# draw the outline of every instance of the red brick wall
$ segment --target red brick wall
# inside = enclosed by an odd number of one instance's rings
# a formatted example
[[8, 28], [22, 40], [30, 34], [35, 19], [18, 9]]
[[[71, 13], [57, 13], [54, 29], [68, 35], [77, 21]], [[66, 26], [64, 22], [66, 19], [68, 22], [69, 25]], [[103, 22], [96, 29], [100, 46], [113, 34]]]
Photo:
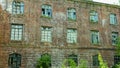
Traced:
[[[113, 26], [109, 24], [109, 14], [112, 13], [116, 13], [119, 22], [119, 9], [114, 7], [114, 6], [109, 5], [107, 6], [104, 4], [97, 3], [79, 2], [74, 2], [63, 0], [44, 0], [46, 1], [40, 0], [25, 0], [24, 2], [25, 6], [25, 10], [24, 15], [20, 17], [16, 15], [8, 14], [7, 15], [5, 11], [0, 11], [0, 13], [4, 13], [2, 21], [0, 21], [0, 36], [1, 40], [0, 49], [0, 68], [8, 68], [8, 60], [9, 54], [13, 53], [14, 52], [20, 53], [22, 56], [22, 64], [21, 68], [34, 68], [36, 63], [36, 61], [40, 56], [41, 54], [46, 53], [57, 56], [58, 55], [63, 56], [60, 61], [62, 62], [62, 59], [66, 58], [66, 56], [73, 53], [78, 55], [80, 61], [81, 57], [82, 57], [88, 60], [89, 61], [88, 65], [89, 67], [92, 66], [92, 55], [94, 55], [100, 52], [101, 52], [103, 57], [108, 57], [104, 59], [109, 62], [109, 66], [113, 65], [114, 46], [111, 45], [111, 32], [114, 31], [120, 32], [120, 27], [119, 29], [120, 24], [116, 25], [118, 26]], [[23, 37], [24, 35], [24, 40], [19, 42], [17, 41], [11, 41], [10, 38], [10, 24], [12, 23], [23, 24], [24, 26], [24, 30]], [[54, 43], [44, 42], [46, 43], [41, 42], [40, 37], [41, 39], [41, 35], [40, 27], [42, 26], [49, 26], [54, 28], [53, 31], [53, 38], [52, 36], [53, 41], [52, 42]], [[68, 44], [66, 41], [66, 32], [67, 28], [76, 28], [78, 31], [78, 40], [76, 44]], [[41, 6], [44, 4], [48, 4], [52, 6], [52, 8], [53, 14], [51, 19], [49, 19], [41, 17]], [[100, 33], [100, 45], [95, 45], [91, 44], [90, 39], [90, 30], [98, 30]], [[69, 7], [75, 8], [77, 13], [77, 20], [75, 21], [68, 21], [66, 17], [66, 12]], [[97, 11], [99, 15], [99, 19], [98, 24], [91, 24], [89, 21], [89, 11], [91, 10], [95, 10]], [[105, 20], [105, 23], [103, 23], [103, 20]], [[61, 57], [57, 57], [55, 58], [59, 58]], [[54, 52], [55, 50], [55, 54]], [[109, 54], [109, 58], [108, 56]]]

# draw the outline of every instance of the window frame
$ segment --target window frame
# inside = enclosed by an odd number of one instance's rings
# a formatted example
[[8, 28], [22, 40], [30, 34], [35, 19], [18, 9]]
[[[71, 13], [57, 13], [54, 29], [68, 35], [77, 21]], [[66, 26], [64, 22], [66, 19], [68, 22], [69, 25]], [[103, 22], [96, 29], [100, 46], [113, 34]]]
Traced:
[[93, 66], [99, 66], [100, 64], [98, 57], [98, 53], [97, 55], [93, 55], [92, 58], [93, 62]]
[[98, 23], [99, 19], [99, 16], [97, 15], [99, 15], [97, 11], [91, 10], [89, 13], [90, 16], [89, 17], [90, 22], [93, 23]]
[[41, 42], [52, 42], [52, 27], [50, 27], [42, 26], [41, 29]]
[[24, 2], [20, 1], [13, 1], [12, 4], [12, 14], [24, 14]]
[[74, 8], [68, 8], [67, 11], [67, 16], [68, 20], [74, 20], [75, 21], [77, 17], [76, 14], [76, 9]]
[[43, 4], [41, 7], [41, 11], [42, 17], [51, 18], [52, 16], [52, 6], [51, 5]]
[[120, 55], [114, 55], [114, 65], [117, 64], [119, 64], [120, 62]]
[[22, 58], [21, 54], [15, 53], [11, 53], [13, 54], [9, 54], [8, 65], [9, 67], [13, 68], [15, 65], [15, 68], [19, 68], [21, 66], [21, 62]]
[[23, 39], [23, 31], [24, 27], [23, 24], [11, 24], [11, 30], [10, 34], [11, 32], [10, 36], [10, 40], [13, 41], [22, 41]]
[[[77, 29], [72, 28], [68, 28], [67, 31], [67, 43], [77, 43]], [[72, 32], [71, 33], [71, 31], [72, 31]]]
[[[116, 45], [117, 43], [117, 41], [119, 33], [117, 32], [112, 32], [111, 37], [111, 39], [112, 45]], [[115, 38], [113, 40], [113, 36], [117, 38]], [[114, 40], [114, 44], [113, 42]]]
[[91, 30], [91, 43], [94, 44], [100, 44], [100, 36], [99, 31], [93, 30]]
[[113, 13], [110, 13], [109, 17], [110, 19], [110, 24], [113, 25], [117, 25], [118, 23], [117, 19], [117, 15]]

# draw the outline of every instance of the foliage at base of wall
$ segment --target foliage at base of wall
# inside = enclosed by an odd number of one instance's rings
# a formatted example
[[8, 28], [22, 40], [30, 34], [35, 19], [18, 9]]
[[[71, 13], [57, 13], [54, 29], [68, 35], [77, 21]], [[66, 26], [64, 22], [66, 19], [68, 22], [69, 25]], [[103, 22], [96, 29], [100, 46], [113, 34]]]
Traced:
[[[62, 68], [67, 68], [69, 66], [71, 68], [88, 68], [87, 65], [87, 61], [83, 59], [81, 59], [79, 63], [81, 63], [77, 65], [74, 61], [75, 60], [69, 59], [65, 59], [62, 64]], [[66, 64], [70, 63], [69, 64], [69, 65]]]
[[66, 66], [69, 66], [71, 68], [76, 68], [77, 66], [77, 64], [73, 61], [75, 60], [70, 59], [66, 59], [63, 61], [62, 68], [66, 68]]
[[100, 66], [98, 67], [103, 68], [109, 68], [106, 62], [104, 62], [102, 57], [100, 53], [98, 55], [98, 59], [100, 63]]
[[117, 55], [120, 55], [120, 36], [117, 40], [116, 51]]
[[51, 65], [51, 56], [47, 54], [43, 54], [41, 57], [41, 58], [38, 59], [37, 63], [36, 68], [49, 68]]
[[116, 65], [112, 66], [112, 68], [120, 68], [120, 64], [114, 64]]

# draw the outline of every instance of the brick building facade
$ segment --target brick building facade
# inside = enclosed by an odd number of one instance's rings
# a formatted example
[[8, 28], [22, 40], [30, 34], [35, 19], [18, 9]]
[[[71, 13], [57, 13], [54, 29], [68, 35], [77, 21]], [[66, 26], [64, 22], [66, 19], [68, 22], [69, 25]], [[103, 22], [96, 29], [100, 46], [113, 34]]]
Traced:
[[99, 52], [100, 52], [104, 60], [108, 63], [109, 67], [113, 67], [111, 66], [114, 65], [114, 61], [116, 40], [119, 35], [120, 30], [119, 25], [120, 27], [120, 7], [116, 5], [112, 5], [94, 2], [88, 1], [84, 1], [58, 0], [10, 0], [5, 4], [8, 4], [5, 10], [1, 10], [0, 14], [4, 13], [2, 21], [0, 21], [0, 68], [6, 68], [11, 67], [11, 66], [15, 61], [11, 60], [11, 57], [14, 53], [14, 56], [20, 58], [18, 65], [18, 68], [35, 68], [38, 58], [40, 58], [42, 54], [48, 53], [51, 57], [51, 64], [52, 68], [60, 68], [63, 61], [71, 55], [75, 55], [78, 62], [82, 59], [86, 59], [88, 62], [87, 64], [88, 68], [94, 68], [98, 67], [98, 64], [93, 62], [98, 62], [93, 59]]

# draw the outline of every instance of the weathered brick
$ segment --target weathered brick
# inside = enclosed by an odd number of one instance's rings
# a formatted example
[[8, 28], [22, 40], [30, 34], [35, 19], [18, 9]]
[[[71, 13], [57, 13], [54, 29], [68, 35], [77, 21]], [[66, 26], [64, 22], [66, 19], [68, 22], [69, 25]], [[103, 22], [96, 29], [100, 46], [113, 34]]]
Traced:
[[[20, 0], [24, 2], [25, 6], [24, 12], [23, 16], [13, 15], [4, 10], [3, 11], [1, 7], [0, 10], [0, 20], [0, 68], [8, 68], [8, 62], [9, 54], [16, 52], [22, 55], [22, 64], [20, 68], [35, 68], [36, 63], [38, 58], [43, 54], [45, 53], [49, 53], [52, 57], [52, 66], [56, 68], [59, 68], [61, 65], [64, 59], [68, 57], [68, 55], [73, 54], [79, 55], [78, 56], [78, 61], [82, 60], [80, 59], [85, 59], [89, 62], [88, 64], [88, 68], [94, 68], [92, 65], [92, 56], [99, 53], [99, 51], [102, 55], [105, 61], [107, 61], [110, 68], [114, 63], [113, 64], [114, 57], [115, 47], [111, 45], [111, 32], [114, 31], [120, 32], [120, 27], [119, 29], [120, 23], [119, 25], [120, 18], [119, 20], [120, 15], [119, 13], [120, 11], [118, 6], [110, 5], [99, 3], [87, 2], [81, 1], [77, 1], [57, 0]], [[11, 41], [10, 38], [10, 28], [12, 23], [20, 24], [24, 24], [23, 40], [19, 42], [20, 41]], [[41, 32], [40, 30], [41, 26], [48, 26], [53, 28], [52, 43], [46, 42], [45, 43], [40, 41], [41, 36]], [[77, 29], [78, 33], [77, 43], [75, 44], [69, 44], [66, 42], [66, 38], [67, 28], [73, 28]], [[44, 3], [45, 4], [51, 5], [52, 9], [52, 18], [50, 19], [42, 17], [41, 16], [41, 7]], [[90, 39], [90, 30], [98, 30], [100, 33], [100, 43], [98, 46], [96, 45], [91, 44]], [[89, 13], [92, 9], [93, 10], [97, 11], [99, 15], [99, 19], [98, 24], [91, 24], [89, 20]], [[77, 13], [77, 20], [75, 21], [68, 21], [67, 18], [67, 9], [69, 8], [75, 8]], [[118, 25], [114, 26], [109, 24], [109, 15], [110, 13], [114, 13], [117, 15], [118, 21]], [[9, 0], [8, 3], [11, 4], [13, 0]]]

